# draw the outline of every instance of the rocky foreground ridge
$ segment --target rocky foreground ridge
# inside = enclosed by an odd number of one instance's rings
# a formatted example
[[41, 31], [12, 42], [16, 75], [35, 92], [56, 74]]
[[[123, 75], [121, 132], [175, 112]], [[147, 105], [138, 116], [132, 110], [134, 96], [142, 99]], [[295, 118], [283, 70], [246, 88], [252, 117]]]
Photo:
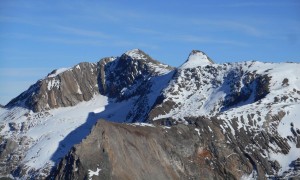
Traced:
[[205, 53], [196, 50], [192, 51], [185, 62], [178, 68], [171, 67], [153, 59], [141, 50], [135, 49], [116, 57], [103, 58], [98, 63], [81, 63], [73, 67], [54, 70], [27, 90], [0, 109], [0, 130], [1, 134], [0, 155], [0, 175], [13, 178], [87, 179], [249, 179], [296, 178], [300, 176], [300, 113], [300, 80], [299, 63], [265, 63], [253, 61], [235, 63], [215, 64]]
[[[244, 179], [249, 178], [247, 174], [251, 174], [250, 178], [257, 179], [273, 178], [272, 171], [279, 167], [277, 163], [272, 163], [260, 156], [261, 150], [248, 151], [246, 146], [256, 141], [258, 146], [264, 147], [266, 139], [272, 139], [272, 141], [281, 141], [282, 139], [276, 139], [269, 134], [264, 135], [265, 139], [253, 139], [252, 134], [240, 133], [240, 139], [229, 138], [223, 132], [217, 119], [196, 118], [192, 124], [188, 125], [179, 124], [171, 127], [157, 126], [153, 126], [145, 124], [125, 124], [113, 123], [101, 120], [94, 127], [90, 135], [79, 144], [74, 146], [68, 154], [59, 164], [53, 173], [50, 177], [56, 179], [87, 179], [91, 178], [96, 179]], [[296, 165], [293, 170], [299, 169], [299, 165]], [[91, 172], [97, 172], [94, 176]], [[266, 177], [266, 173], [270, 173]]]

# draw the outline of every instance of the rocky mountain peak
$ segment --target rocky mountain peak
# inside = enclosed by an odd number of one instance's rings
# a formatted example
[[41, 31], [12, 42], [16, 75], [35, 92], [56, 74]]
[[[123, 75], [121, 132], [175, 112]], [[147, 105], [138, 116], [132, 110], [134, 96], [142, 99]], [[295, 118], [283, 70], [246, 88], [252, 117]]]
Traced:
[[61, 69], [56, 69], [52, 71], [52, 72], [47, 75], [47, 77], [53, 77], [57, 76], [57, 75], [62, 73], [67, 70], [72, 69], [70, 68], [59, 68]]
[[121, 57], [125, 56], [129, 57], [128, 56], [132, 58], [132, 59], [136, 59], [138, 60], [143, 59], [141, 60], [151, 59], [146, 53], [139, 49], [134, 49], [130, 50], [124, 53]]
[[[252, 61], [220, 64], [216, 64], [203, 52], [196, 50], [191, 51], [187, 60], [180, 68], [174, 68], [154, 60], [138, 48], [123, 53], [121, 56], [104, 58], [96, 63], [82, 62], [70, 68], [62, 68], [53, 71], [21, 94], [0, 110], [0, 178], [5, 176], [22, 179], [44, 179], [51, 173], [48, 179], [120, 179], [128, 177], [132, 179], [189, 179], [269, 179], [284, 179], [300, 177], [300, 125], [299, 121], [300, 97], [299, 63], [265, 63]], [[43, 148], [46, 144], [54, 144], [49, 148]], [[105, 119], [113, 122], [97, 121], [100, 119]]]
[[214, 63], [204, 52], [197, 50], [192, 50], [188, 57], [188, 58], [185, 63], [181, 66], [179, 67], [182, 69], [191, 68], [199, 66], [208, 65], [214, 64]]

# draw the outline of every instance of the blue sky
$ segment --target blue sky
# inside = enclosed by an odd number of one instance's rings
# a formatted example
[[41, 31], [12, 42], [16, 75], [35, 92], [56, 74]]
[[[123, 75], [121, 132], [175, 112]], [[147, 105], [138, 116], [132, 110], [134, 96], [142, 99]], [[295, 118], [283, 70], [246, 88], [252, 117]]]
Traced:
[[126, 51], [134, 48], [138, 48], [143, 50], [154, 58], [164, 63], [174, 66], [178, 66], [184, 62], [191, 50], [196, 49], [203, 51], [217, 63], [251, 60], [256, 60], [268, 62], [300, 61], [300, 2], [296, 0], [244, 1], [218, 1], [214, 0], [210, 1], [189, 0], [181, 1], [160, 1], [156, 0], [148, 1], [125, 0], [119, 1], [90, 0], [86, 1], [70, 0], [60, 1], [56, 0], [50, 1], [26, 0], [22, 1], [0, 0], [0, 104], [5, 104], [38, 80], [44, 77], [55, 68], [70, 67], [82, 61], [95, 62], [103, 57], [120, 55]]

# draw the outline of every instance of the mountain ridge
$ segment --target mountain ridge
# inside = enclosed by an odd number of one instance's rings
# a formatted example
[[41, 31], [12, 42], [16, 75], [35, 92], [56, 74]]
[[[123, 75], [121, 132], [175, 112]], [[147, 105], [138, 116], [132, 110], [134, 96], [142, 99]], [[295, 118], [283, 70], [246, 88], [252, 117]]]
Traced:
[[[232, 177], [239, 178], [250, 175], [258, 178], [266, 178], [266, 174], [271, 177], [290, 177], [300, 174], [296, 166], [290, 164], [298, 158], [300, 143], [300, 125], [297, 119], [300, 100], [300, 75], [297, 69], [300, 63], [266, 63], [251, 61], [233, 63], [215, 64], [204, 52], [193, 50], [190, 54], [186, 62], [178, 68], [174, 68], [152, 59], [149, 55], [138, 49], [134, 49], [124, 53], [118, 57], [103, 58], [95, 63], [80, 63], [71, 68], [54, 70], [16, 98], [9, 102], [5, 109], [0, 109], [0, 130], [2, 141], [0, 145], [0, 160], [5, 163], [0, 166], [0, 174], [11, 174], [15, 177], [47, 177], [52, 167], [57, 166], [57, 172], [68, 171], [75, 171], [74, 167], [59, 166], [60, 159], [66, 163], [71, 163], [63, 156], [74, 157], [67, 152], [76, 144], [80, 143], [90, 132], [100, 135], [91, 128], [100, 119], [105, 119], [109, 121], [134, 124], [143, 122], [151, 123], [152, 128], [171, 128], [171, 131], [187, 126], [189, 130], [184, 133], [166, 135], [169, 141], [179, 153], [183, 150], [176, 146], [186, 143], [182, 140], [176, 142], [176, 138], [183, 136], [190, 136], [188, 132], [193, 133], [193, 139], [189, 143], [198, 144], [203, 140], [207, 143], [201, 143], [202, 151], [207, 154], [201, 159], [202, 167], [208, 167], [209, 163], [217, 164], [216, 170], [212, 170], [210, 175], [220, 177], [226, 174], [222, 169], [226, 166], [219, 162], [221, 157], [225, 157], [235, 152], [247, 164], [240, 173], [235, 172], [234, 168], [225, 169]], [[186, 159], [176, 153], [176, 162], [172, 158], [166, 161], [175, 167], [176, 163], [182, 163], [187, 169], [192, 168]], [[129, 135], [135, 142], [136, 134], [157, 131], [149, 129], [140, 128], [141, 124], [136, 124], [132, 131], [138, 133]], [[180, 174], [180, 167], [175, 178], [185, 174], [193, 177], [197, 171], [191, 170]], [[82, 176], [88, 177], [88, 168], [95, 168], [87, 164], [80, 172]], [[242, 163], [237, 159], [224, 161], [230, 164], [237, 164]], [[162, 171], [162, 177], [169, 177], [168, 171]], [[111, 167], [112, 159], [107, 159], [106, 164]], [[226, 156], [218, 153], [220, 151], [229, 152]], [[107, 123], [101, 123], [113, 128], [119, 128]], [[196, 158], [197, 154], [191, 153], [189, 158]], [[49, 141], [53, 147], [45, 149]], [[208, 153], [213, 158], [206, 162]], [[166, 147], [162, 141], [157, 147]], [[141, 161], [147, 161], [142, 153]], [[115, 139], [114, 135], [110, 134], [108, 138]], [[128, 137], [122, 132], [120, 136]], [[188, 63], [194, 60], [198, 63]], [[63, 176], [56, 173], [56, 177]], [[225, 143], [226, 149], [221, 146]], [[214, 141], [219, 143], [211, 145]], [[140, 174], [141, 179], [145, 174]]]

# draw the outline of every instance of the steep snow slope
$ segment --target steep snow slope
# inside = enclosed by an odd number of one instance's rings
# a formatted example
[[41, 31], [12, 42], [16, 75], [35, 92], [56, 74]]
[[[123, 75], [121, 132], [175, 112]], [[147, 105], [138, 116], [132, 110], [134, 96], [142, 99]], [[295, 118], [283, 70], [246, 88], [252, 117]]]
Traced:
[[[19, 146], [18, 150], [24, 158], [18, 166], [28, 166], [30, 170], [38, 171], [45, 166], [50, 167], [69, 151], [70, 148], [75, 144], [79, 143], [81, 139], [85, 137], [89, 132], [92, 125], [96, 122], [97, 118], [95, 118], [94, 111], [98, 113], [104, 111], [107, 104], [108, 104], [107, 97], [98, 95], [88, 102], [83, 102], [73, 107], [68, 107], [50, 110], [38, 113], [35, 113], [27, 109], [20, 107], [16, 107], [1, 113], [0, 119], [2, 120], [1, 123], [4, 127], [0, 133], [6, 137], [14, 137], [14, 140], [23, 139], [25, 146]], [[26, 151], [23, 155], [22, 149]], [[73, 136], [69, 136], [71, 132]]]
[[182, 69], [189, 68], [193, 68], [199, 66], [201, 66], [210, 65], [214, 63], [206, 54], [202, 52], [197, 50], [193, 50], [190, 54], [187, 60], [183, 65], [178, 68]]

